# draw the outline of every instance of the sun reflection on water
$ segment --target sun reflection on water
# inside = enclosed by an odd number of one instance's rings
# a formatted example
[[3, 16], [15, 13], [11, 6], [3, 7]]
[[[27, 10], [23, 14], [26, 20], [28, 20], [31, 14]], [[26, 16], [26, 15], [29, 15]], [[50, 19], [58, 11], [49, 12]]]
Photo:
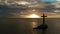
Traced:
[[34, 28], [37, 27], [38, 23], [37, 25], [37, 22], [31, 22], [32, 24], [33, 29]]

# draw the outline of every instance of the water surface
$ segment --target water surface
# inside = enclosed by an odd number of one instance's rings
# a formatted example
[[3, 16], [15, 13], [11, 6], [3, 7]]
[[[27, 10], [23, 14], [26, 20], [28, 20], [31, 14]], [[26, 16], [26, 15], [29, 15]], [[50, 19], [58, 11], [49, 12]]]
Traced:
[[[33, 28], [38, 26], [42, 24], [42, 18], [38, 19], [34, 19], [30, 18], [31, 19], [25, 18], [0, 18], [0, 34], [41, 34], [42, 31], [40, 30], [34, 30]], [[48, 28], [45, 32], [45, 34], [60, 34], [60, 18], [47, 18], [46, 21], [47, 26], [48, 24]]]

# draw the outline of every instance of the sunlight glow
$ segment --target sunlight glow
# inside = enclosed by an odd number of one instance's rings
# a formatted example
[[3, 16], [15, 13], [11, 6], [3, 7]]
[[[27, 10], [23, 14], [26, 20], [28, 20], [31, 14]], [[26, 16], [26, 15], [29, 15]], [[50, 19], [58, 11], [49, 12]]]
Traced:
[[21, 1], [16, 3], [24, 5], [29, 4], [29, 2]]
[[41, 17], [36, 14], [30, 14], [32, 15], [28, 15], [27, 18], [39, 18]]

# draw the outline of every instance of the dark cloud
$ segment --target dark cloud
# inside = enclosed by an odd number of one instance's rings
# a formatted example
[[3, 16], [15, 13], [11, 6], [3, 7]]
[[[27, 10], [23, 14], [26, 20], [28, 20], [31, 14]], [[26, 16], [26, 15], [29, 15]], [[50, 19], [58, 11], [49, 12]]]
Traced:
[[[24, 11], [28, 9], [26, 8], [22, 8], [25, 6], [20, 6], [19, 8], [11, 6], [9, 7], [5, 5], [0, 5], [0, 17], [5, 17], [3, 18], [9, 17], [13, 17], [14, 15], [14, 17], [22, 11]], [[13, 8], [10, 8], [11, 7]]]

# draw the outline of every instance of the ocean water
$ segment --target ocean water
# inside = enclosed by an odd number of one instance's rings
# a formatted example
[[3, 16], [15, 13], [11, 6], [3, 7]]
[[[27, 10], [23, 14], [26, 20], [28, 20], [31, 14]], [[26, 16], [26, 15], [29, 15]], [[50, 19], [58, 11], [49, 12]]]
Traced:
[[[34, 29], [36, 30], [32, 29], [42, 24], [42, 18], [38, 19], [29, 18], [31, 19], [27, 18], [0, 18], [0, 34], [42, 34], [42, 30], [41, 30]], [[46, 18], [45, 24], [46, 23], [48, 25], [48, 29], [46, 30], [44, 34], [60, 34], [60, 18]]]

